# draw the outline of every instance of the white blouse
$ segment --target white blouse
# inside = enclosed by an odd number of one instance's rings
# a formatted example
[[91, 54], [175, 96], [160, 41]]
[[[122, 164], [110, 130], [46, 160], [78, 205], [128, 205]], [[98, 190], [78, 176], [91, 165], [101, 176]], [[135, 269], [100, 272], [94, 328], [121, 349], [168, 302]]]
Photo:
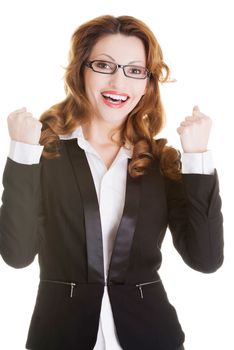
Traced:
[[[85, 152], [92, 174], [99, 204], [102, 232], [103, 248], [104, 270], [105, 282], [107, 279], [108, 271], [111, 255], [116, 234], [122, 215], [124, 206], [125, 198], [126, 181], [128, 158], [132, 157], [132, 151], [122, 147], [108, 170], [107, 169], [104, 162], [100, 156], [96, 151], [83, 136], [82, 128], [81, 127], [76, 130], [75, 134], [78, 139], [78, 144]], [[93, 350], [117, 350], [122, 349], [119, 343], [113, 318], [111, 306], [107, 290], [107, 286], [105, 286], [103, 296], [96, 344]]]
[[[59, 139], [66, 139], [77, 138], [77, 143], [85, 152], [93, 178], [99, 204], [102, 232], [105, 281], [107, 279], [109, 263], [117, 230], [122, 216], [125, 199], [126, 182], [128, 158], [132, 158], [132, 152], [131, 148], [121, 147], [115, 159], [108, 170], [103, 160], [97, 152], [84, 137], [81, 127], [78, 127], [74, 132], [68, 135], [61, 135]], [[93, 350], [118, 350], [122, 349], [119, 343], [114, 322], [111, 306], [106, 285], [103, 296], [96, 344]], [[9, 158], [17, 162], [25, 164], [34, 164], [39, 163], [40, 158], [43, 148], [41, 145], [31, 145], [11, 140]], [[209, 174], [213, 173], [213, 169], [211, 151], [199, 154], [186, 154], [182, 155], [183, 173], [198, 173]]]

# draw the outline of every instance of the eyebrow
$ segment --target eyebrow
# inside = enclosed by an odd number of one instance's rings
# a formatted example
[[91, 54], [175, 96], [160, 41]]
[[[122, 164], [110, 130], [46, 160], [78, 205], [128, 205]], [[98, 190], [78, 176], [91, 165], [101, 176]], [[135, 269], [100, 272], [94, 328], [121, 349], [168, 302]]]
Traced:
[[[114, 58], [107, 54], [103, 53], [100, 54], [96, 56], [98, 57], [99, 56], [105, 56], [109, 58], [111, 60], [115, 62], [116, 62]], [[143, 65], [143, 61], [139, 60], [135, 60], [137, 61], [131, 61], [127, 64], [142, 63]]]

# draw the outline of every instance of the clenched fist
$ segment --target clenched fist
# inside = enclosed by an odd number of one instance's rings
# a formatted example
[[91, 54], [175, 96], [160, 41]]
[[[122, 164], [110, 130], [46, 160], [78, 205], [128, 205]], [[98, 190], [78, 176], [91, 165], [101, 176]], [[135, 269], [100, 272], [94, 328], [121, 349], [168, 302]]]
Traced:
[[184, 121], [180, 123], [180, 125], [177, 129], [177, 131], [180, 136], [182, 148], [185, 153], [199, 153], [206, 152], [209, 138], [210, 130], [211, 130], [212, 122], [210, 118], [204, 114], [200, 112], [199, 108], [196, 105], [193, 109], [192, 116], [186, 117]]
[[41, 134], [42, 123], [40, 121], [33, 117], [31, 113], [27, 112], [26, 108], [23, 108], [10, 113], [7, 119], [8, 124], [8, 128], [9, 134], [11, 139], [17, 141], [30, 144], [39, 144], [39, 142]]

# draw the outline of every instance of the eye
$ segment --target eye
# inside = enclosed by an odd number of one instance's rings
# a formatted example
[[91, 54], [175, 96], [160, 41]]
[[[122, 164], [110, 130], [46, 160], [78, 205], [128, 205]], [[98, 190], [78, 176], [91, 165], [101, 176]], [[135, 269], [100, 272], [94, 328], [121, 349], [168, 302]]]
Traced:
[[102, 61], [94, 61], [93, 64], [93, 68], [99, 71], [112, 71], [113, 69], [113, 67], [110, 62]]
[[138, 66], [125, 66], [125, 74], [130, 77], [135, 78], [141, 78], [139, 79], [145, 78], [146, 74], [146, 69], [144, 67]]
[[105, 62], [98, 62], [97, 61], [96, 66], [100, 68], [105, 69], [109, 67], [107, 63]]
[[133, 67], [129, 69], [129, 73], [134, 74], [141, 74], [142, 73], [142, 69], [138, 67]]

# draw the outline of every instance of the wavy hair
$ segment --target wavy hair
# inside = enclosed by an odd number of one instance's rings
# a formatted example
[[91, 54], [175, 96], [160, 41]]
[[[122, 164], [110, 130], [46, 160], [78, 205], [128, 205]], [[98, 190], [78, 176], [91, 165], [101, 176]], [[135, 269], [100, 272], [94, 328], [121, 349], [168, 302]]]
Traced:
[[92, 112], [92, 108], [85, 94], [84, 75], [85, 63], [90, 55], [92, 48], [99, 39], [105, 35], [122, 34], [128, 36], [134, 36], [139, 38], [143, 42], [146, 55], [146, 66], [151, 73], [148, 82], [146, 92], [135, 107], [127, 116], [125, 121], [118, 130], [120, 131], [120, 146], [127, 142], [133, 146], [133, 155], [128, 167], [129, 174], [133, 177], [137, 177], [146, 174], [152, 165], [155, 159], [159, 159], [161, 172], [167, 177], [174, 180], [180, 179], [181, 173], [181, 169], [180, 154], [174, 148], [167, 146], [167, 139], [156, 139], [157, 134], [161, 131], [165, 123], [165, 115], [160, 95], [159, 84], [170, 81], [170, 71], [168, 66], [164, 63], [162, 51], [158, 42], [151, 30], [142, 21], [130, 16], [121, 16], [117, 17], [105, 15], [93, 19], [79, 26], [72, 36], [69, 54], [69, 61], [64, 75], [66, 97], [63, 101], [54, 105], [42, 114], [39, 120], [42, 122], [42, 131], [40, 140], [40, 144], [44, 145], [43, 156], [49, 159], [59, 157], [60, 142], [59, 135], [63, 135], [71, 133], [77, 126], [87, 122]]

